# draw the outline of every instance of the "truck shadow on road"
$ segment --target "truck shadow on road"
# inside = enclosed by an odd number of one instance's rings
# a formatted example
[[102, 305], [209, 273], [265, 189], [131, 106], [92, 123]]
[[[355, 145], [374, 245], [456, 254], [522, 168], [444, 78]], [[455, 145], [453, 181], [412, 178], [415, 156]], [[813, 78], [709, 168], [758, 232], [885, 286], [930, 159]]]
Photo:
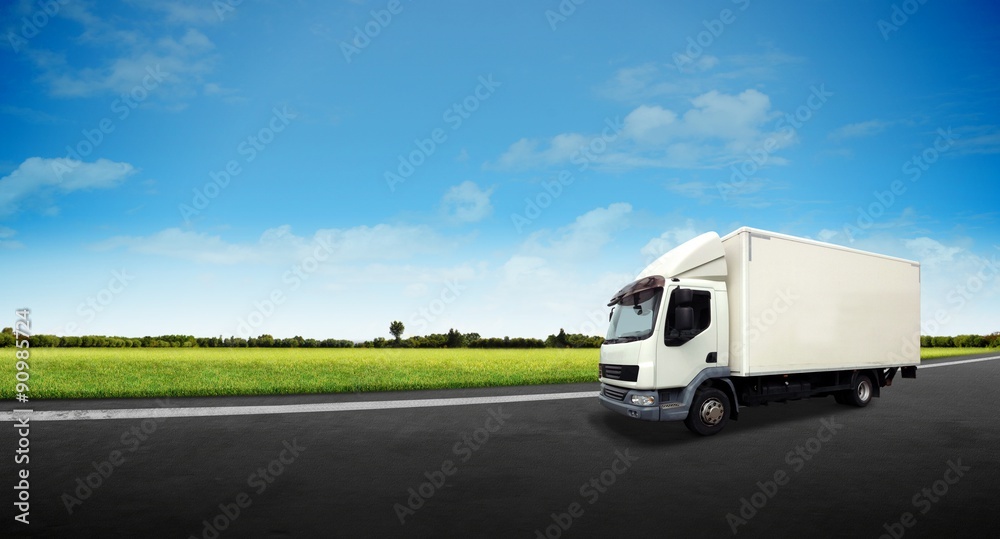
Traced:
[[[824, 418], [833, 417], [842, 422], [854, 421], [858, 417], [877, 415], [879, 406], [876, 399], [865, 409], [857, 408], [836, 404], [831, 397], [778, 403], [742, 409], [739, 421], [730, 420], [723, 431], [709, 438], [719, 439], [745, 435], [756, 431], [791, 430], [811, 431]], [[657, 422], [634, 420], [607, 410], [594, 410], [589, 417], [589, 422], [595, 429], [611, 431], [635, 444], [649, 446], [677, 445], [700, 441], [704, 438], [689, 431], [681, 421]]]

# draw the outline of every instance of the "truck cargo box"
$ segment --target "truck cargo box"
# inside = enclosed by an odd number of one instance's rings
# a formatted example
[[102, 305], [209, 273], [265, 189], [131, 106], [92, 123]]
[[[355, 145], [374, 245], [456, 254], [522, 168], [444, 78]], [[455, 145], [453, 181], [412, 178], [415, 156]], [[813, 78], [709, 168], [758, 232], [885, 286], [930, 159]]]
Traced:
[[730, 299], [729, 365], [733, 376], [741, 377], [785, 373], [843, 370], [870, 367], [910, 366], [919, 364], [920, 305], [920, 267], [918, 262], [865, 252], [840, 246], [743, 227], [722, 238], [728, 274], [726, 281]]

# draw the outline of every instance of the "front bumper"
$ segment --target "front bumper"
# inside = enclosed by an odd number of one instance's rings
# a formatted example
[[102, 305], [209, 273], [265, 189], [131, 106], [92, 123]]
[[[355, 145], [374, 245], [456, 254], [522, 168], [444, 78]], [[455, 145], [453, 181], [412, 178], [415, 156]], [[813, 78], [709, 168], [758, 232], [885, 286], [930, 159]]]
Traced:
[[[672, 402], [660, 403], [661, 393], [655, 390], [635, 390], [602, 384], [598, 398], [603, 406], [613, 411], [631, 418], [649, 421], [669, 421], [682, 420], [687, 416], [688, 406], [678, 402]], [[654, 396], [655, 400], [653, 406], [639, 406], [631, 404], [631, 397], [634, 394]], [[625, 395], [622, 400], [609, 396], [609, 394], [619, 394], [624, 391]], [[607, 392], [608, 387], [611, 391]]]

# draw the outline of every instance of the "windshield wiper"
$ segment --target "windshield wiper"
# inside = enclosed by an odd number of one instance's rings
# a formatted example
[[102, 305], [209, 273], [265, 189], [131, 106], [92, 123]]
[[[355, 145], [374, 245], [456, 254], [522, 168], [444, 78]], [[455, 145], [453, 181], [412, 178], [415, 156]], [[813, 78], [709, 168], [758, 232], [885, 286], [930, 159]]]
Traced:
[[623, 336], [614, 339], [606, 340], [605, 343], [608, 344], [613, 344], [631, 342], [636, 341], [641, 339], [637, 336]]

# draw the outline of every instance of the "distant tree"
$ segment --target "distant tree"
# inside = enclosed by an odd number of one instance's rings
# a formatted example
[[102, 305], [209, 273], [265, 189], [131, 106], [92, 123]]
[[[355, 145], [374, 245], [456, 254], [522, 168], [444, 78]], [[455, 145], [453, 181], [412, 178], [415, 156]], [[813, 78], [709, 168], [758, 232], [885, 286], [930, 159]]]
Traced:
[[954, 347], [954, 343], [952, 337], [948, 336], [937, 336], [933, 338], [933, 342], [935, 347]]
[[320, 347], [331, 348], [348, 348], [355, 347], [355, 343], [350, 340], [328, 338], [321, 341], [319, 345]]
[[0, 347], [15, 346], [16, 340], [13, 334], [13, 327], [4, 327], [0, 333]]
[[294, 336], [296, 337], [289, 338], [279, 339], [275, 341], [275, 346], [286, 348], [297, 348], [301, 347], [304, 343], [304, 339], [300, 336]]
[[53, 335], [41, 334], [37, 334], [30, 337], [30, 343], [31, 347], [55, 347], [59, 345], [59, 337]]
[[257, 337], [257, 342], [258, 346], [263, 347], [273, 347], [275, 343], [275, 340], [273, 336], [269, 334], [264, 334]]
[[550, 335], [546, 338], [545, 343], [546, 347], [563, 348], [569, 346], [567, 335], [562, 327], [557, 335]]
[[449, 348], [458, 348], [463, 347], [465, 343], [465, 339], [463, 335], [458, 331], [454, 329], [450, 329], [447, 335], [446, 346]]
[[926, 336], [920, 336], [920, 346], [923, 347], [932, 347], [934, 346], [933, 341], [933, 337], [924, 335]]
[[400, 321], [392, 321], [389, 327], [389, 332], [395, 339], [398, 344], [405, 329], [404, 324]]
[[566, 338], [567, 346], [571, 348], [599, 348], [603, 343], [604, 339], [599, 336], [591, 336], [580, 334], [567, 334]]
[[984, 337], [977, 335], [958, 335], [953, 338], [954, 347], [967, 348], [984, 347], [987, 345], [987, 341]]

